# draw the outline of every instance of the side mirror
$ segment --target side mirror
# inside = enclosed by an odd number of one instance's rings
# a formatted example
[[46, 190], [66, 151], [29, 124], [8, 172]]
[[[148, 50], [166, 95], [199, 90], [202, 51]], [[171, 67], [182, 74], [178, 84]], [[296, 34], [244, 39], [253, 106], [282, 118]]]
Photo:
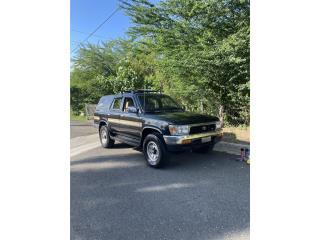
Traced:
[[130, 106], [128, 108], [128, 113], [138, 113], [138, 109], [136, 107]]

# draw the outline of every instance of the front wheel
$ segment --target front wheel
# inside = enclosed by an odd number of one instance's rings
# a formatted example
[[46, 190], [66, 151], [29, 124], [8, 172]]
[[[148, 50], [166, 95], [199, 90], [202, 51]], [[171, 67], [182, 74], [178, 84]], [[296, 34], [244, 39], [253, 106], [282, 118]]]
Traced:
[[156, 168], [164, 167], [168, 162], [169, 160], [169, 155], [165, 145], [160, 134], [154, 133], [147, 135], [143, 143], [143, 150], [145, 158], [149, 166]]
[[110, 134], [108, 129], [106, 125], [103, 125], [100, 129], [99, 134], [101, 146], [105, 148], [109, 148], [113, 147], [114, 143], [114, 142], [115, 141], [110, 138]]

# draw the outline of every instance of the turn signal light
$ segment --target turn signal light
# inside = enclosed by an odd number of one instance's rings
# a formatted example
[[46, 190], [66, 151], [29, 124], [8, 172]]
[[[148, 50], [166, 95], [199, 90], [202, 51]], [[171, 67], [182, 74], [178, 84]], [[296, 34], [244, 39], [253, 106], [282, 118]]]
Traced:
[[186, 140], [182, 140], [182, 144], [188, 144], [192, 143], [192, 140], [190, 139], [184, 139]]

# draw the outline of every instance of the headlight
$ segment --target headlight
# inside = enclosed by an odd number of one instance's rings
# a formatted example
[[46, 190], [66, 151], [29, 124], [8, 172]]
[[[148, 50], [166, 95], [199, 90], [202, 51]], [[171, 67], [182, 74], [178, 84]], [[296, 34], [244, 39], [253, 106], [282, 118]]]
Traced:
[[169, 125], [169, 130], [171, 135], [188, 135], [189, 133], [189, 126], [187, 125]]
[[220, 121], [218, 121], [214, 124], [216, 124], [216, 129], [221, 129], [222, 127], [222, 122]]

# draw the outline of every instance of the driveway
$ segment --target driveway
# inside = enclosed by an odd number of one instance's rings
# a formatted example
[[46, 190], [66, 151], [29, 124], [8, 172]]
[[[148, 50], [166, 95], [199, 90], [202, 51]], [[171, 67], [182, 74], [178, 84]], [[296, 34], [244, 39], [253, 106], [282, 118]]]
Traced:
[[249, 166], [242, 162], [237, 161], [238, 156], [220, 152], [215, 152], [208, 154], [185, 153], [172, 156], [170, 165], [166, 169], [157, 170], [146, 166], [142, 153], [136, 151], [124, 144], [116, 144], [114, 149], [105, 149], [98, 147], [74, 156], [71, 160], [71, 239], [77, 240], [86, 239], [134, 239], [138, 240], [177, 239], [202, 239], [206, 240], [215, 239], [249, 239], [250, 205], [250, 171]]

